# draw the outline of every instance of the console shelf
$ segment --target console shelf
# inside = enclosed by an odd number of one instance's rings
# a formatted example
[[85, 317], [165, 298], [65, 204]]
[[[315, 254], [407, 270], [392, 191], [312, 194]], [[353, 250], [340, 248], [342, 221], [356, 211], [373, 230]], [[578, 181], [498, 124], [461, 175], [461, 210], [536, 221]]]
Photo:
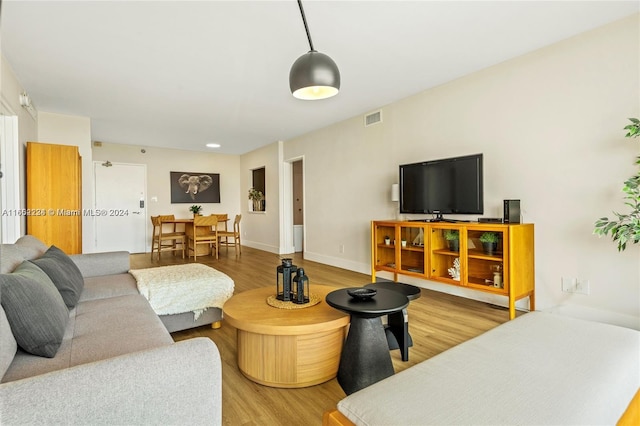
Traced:
[[[371, 221], [372, 275], [374, 282], [377, 271], [386, 271], [394, 274], [394, 280], [398, 281], [398, 275], [406, 275], [508, 297], [509, 303], [509, 319], [515, 318], [515, 301], [528, 296], [530, 310], [535, 310], [534, 249], [534, 224], [499, 224], [463, 222], [459, 223], [436, 223], [393, 221]], [[498, 237], [497, 247], [491, 254], [485, 253], [480, 238], [485, 232], [494, 232]], [[445, 231], [457, 230], [459, 237], [459, 251], [451, 250], [445, 238]], [[454, 266], [456, 259], [459, 263], [459, 278], [454, 278], [450, 272]], [[385, 244], [385, 237], [389, 238], [389, 244]]]

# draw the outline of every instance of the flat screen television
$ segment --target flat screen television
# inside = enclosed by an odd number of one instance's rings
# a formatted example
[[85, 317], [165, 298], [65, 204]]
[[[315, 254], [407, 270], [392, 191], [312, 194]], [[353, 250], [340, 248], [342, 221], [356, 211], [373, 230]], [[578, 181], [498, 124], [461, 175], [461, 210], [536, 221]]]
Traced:
[[399, 166], [400, 204], [400, 212], [410, 214], [434, 214], [436, 220], [442, 220], [442, 214], [483, 214], [483, 154], [472, 155], [401, 165]]

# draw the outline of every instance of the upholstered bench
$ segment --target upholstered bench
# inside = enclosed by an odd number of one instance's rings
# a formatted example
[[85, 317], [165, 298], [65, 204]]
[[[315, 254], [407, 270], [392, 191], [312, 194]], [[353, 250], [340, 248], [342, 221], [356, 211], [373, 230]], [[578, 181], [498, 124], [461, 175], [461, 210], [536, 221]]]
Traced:
[[229, 276], [209, 266], [197, 263], [176, 265], [130, 270], [129, 273], [135, 278], [139, 292], [146, 298], [153, 309], [170, 332], [211, 324], [213, 328], [218, 328], [222, 319], [222, 305], [233, 295], [234, 287], [234, 282]]

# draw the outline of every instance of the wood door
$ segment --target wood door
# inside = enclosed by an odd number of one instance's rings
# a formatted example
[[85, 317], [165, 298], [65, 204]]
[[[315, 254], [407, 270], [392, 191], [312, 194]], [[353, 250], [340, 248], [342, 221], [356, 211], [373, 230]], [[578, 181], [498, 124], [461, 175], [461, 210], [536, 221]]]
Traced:
[[147, 217], [146, 210], [146, 166], [139, 164], [113, 163], [95, 161], [94, 166], [95, 198], [95, 205], [92, 213], [95, 217], [95, 224], [96, 248], [97, 252], [123, 250], [132, 253], [141, 253], [146, 252]]
[[26, 163], [27, 179], [26, 193], [27, 197], [27, 234], [37, 237], [47, 245], [55, 245], [68, 254], [82, 253], [81, 229], [82, 223], [81, 183], [79, 163], [80, 159], [77, 146], [58, 145], [44, 143], [28, 142]]

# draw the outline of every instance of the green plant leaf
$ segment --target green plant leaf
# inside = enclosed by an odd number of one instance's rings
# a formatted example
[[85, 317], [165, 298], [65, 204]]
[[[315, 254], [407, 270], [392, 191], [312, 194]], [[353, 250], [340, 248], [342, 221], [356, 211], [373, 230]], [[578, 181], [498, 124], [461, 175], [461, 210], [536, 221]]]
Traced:
[[[601, 236], [606, 235], [610, 235], [613, 241], [617, 243], [618, 251], [625, 251], [628, 242], [635, 244], [640, 243], [640, 171], [625, 181], [622, 188], [624, 195], [624, 205], [630, 208], [630, 212], [626, 214], [613, 212], [618, 220], [611, 220], [607, 217], [602, 217], [595, 222], [595, 227], [593, 233]], [[630, 123], [622, 129], [627, 130], [626, 137], [631, 137], [635, 138], [640, 136], [640, 119], [636, 118], [629, 118]], [[640, 156], [637, 156], [635, 163], [640, 166]]]

